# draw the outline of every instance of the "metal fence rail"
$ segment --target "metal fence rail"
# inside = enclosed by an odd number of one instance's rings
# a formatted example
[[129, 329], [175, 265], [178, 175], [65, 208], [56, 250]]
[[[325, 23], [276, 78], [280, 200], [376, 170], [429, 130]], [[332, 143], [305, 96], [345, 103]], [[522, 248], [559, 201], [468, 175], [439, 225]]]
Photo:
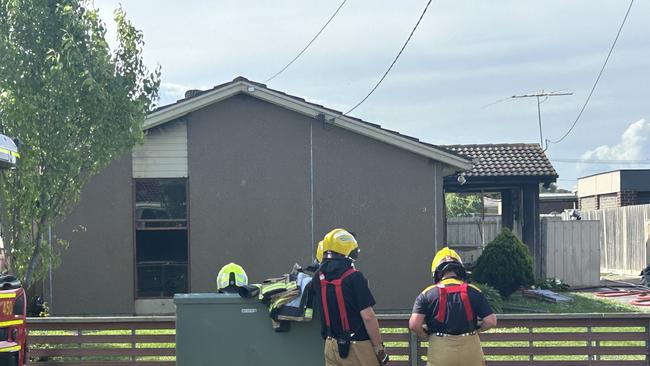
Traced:
[[[559, 314], [499, 315], [499, 329], [480, 335], [489, 366], [647, 366], [650, 362], [650, 313], [628, 314]], [[29, 318], [29, 353], [33, 363], [45, 366], [77, 366], [81, 365], [102, 366], [170, 366], [175, 365], [175, 317], [129, 317], [85, 318]], [[427, 344], [408, 332], [408, 314], [380, 314], [379, 319], [387, 349], [392, 358], [391, 365], [400, 366], [422, 366], [426, 364], [425, 358]]]

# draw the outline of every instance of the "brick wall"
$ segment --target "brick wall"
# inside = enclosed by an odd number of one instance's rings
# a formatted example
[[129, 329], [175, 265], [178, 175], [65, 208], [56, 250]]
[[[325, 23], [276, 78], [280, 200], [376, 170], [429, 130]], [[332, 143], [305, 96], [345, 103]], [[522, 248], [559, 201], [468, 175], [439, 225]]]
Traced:
[[617, 195], [618, 207], [620, 207], [634, 205], [638, 204], [637, 201], [637, 191], [631, 190], [623, 190], [625, 191], [618, 192]]
[[610, 193], [612, 194], [607, 194], [599, 195], [598, 198], [598, 208], [600, 209], [621, 207], [620, 202], [621, 204], [621, 193]]
[[650, 191], [645, 191], [641, 192], [633, 190], [626, 190], [615, 193], [583, 197], [579, 199], [579, 209], [584, 210], [591, 210], [621, 207], [635, 205], [650, 204]]
[[637, 192], [637, 195], [636, 204], [650, 204], [650, 191], [647, 191], [643, 192]]

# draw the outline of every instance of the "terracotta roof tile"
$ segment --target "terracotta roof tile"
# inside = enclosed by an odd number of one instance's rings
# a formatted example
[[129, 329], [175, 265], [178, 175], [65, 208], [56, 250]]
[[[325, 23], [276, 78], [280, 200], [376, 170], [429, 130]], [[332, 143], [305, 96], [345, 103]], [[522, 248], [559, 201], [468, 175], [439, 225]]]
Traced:
[[558, 177], [557, 173], [542, 149], [538, 144], [477, 144], [473, 145], [443, 145], [442, 147], [450, 151], [467, 157], [474, 160], [475, 164], [472, 170], [464, 174], [469, 177], [492, 176], [539, 176]]

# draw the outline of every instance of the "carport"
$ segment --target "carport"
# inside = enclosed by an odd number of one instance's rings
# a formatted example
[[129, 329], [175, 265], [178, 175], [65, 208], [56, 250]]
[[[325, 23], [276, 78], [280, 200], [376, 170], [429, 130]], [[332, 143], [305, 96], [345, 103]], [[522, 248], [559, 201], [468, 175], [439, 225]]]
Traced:
[[487, 144], [465, 145], [449, 145], [444, 148], [474, 160], [474, 166], [470, 171], [455, 174], [444, 178], [444, 192], [449, 193], [499, 193], [501, 198], [501, 211], [502, 227], [511, 229], [528, 247], [533, 258], [536, 277], [541, 275], [542, 261], [542, 254], [540, 220], [539, 188], [540, 184], [547, 186], [556, 181], [559, 176], [538, 144], [521, 144]]

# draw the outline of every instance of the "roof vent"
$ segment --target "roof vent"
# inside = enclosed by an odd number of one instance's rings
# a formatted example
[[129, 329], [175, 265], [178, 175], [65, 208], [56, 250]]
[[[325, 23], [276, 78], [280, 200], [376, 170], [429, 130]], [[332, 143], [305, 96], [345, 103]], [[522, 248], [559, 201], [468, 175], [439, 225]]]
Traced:
[[185, 97], [186, 99], [195, 97], [201, 94], [204, 91], [197, 89], [190, 89], [185, 92]]

